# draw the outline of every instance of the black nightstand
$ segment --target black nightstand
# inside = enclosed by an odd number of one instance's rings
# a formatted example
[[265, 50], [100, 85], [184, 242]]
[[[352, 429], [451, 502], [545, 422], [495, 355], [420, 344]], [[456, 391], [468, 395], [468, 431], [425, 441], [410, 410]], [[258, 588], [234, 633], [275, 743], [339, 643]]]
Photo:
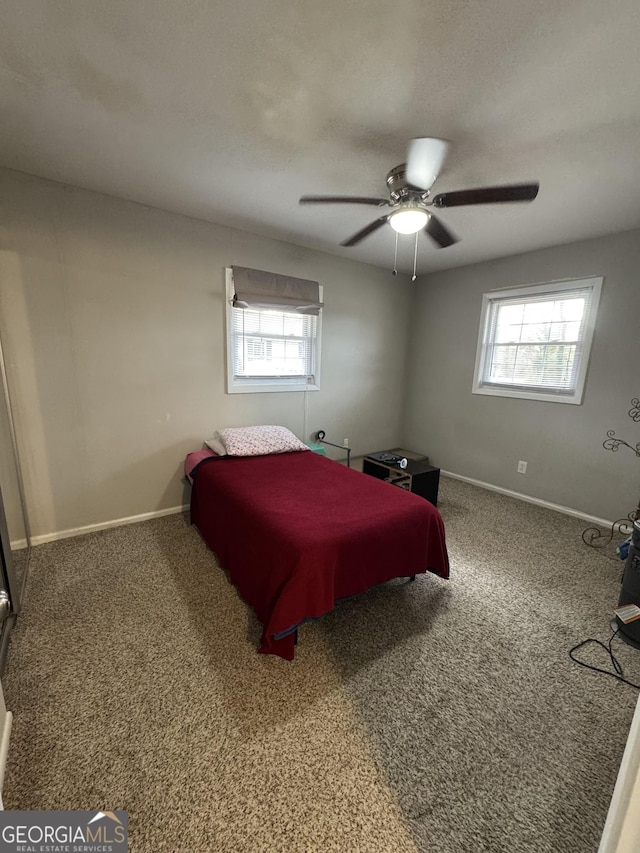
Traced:
[[394, 485], [404, 488], [424, 498], [437, 506], [440, 469], [418, 460], [407, 459], [406, 468], [401, 468], [397, 461], [391, 461], [394, 454], [390, 451], [377, 452], [364, 457], [362, 469], [364, 473], [389, 482]]

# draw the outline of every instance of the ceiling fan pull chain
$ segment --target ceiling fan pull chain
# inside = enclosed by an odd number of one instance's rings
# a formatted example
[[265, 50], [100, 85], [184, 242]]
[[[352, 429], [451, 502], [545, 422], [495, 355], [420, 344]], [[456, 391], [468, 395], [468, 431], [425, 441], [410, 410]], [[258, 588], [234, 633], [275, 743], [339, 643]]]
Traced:
[[416, 279], [417, 253], [418, 249], [418, 231], [415, 234], [415, 238], [414, 261], [413, 273], [411, 281], [415, 281]]
[[398, 240], [398, 232], [395, 232], [395, 245], [394, 262], [393, 275], [396, 276], [397, 274], [397, 262]]

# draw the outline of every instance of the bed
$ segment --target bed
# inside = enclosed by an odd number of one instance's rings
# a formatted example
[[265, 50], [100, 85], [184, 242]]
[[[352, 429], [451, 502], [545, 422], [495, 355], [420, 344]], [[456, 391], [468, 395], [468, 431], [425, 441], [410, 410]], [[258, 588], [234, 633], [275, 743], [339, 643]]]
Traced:
[[443, 521], [437, 509], [422, 498], [307, 450], [250, 457], [219, 456], [209, 452], [189, 454], [184, 469], [192, 482], [191, 521], [219, 561], [245, 602], [253, 608], [263, 628], [259, 652], [293, 660], [299, 626], [332, 610], [337, 600], [352, 596], [391, 579], [431, 571], [446, 579], [450, 574]]

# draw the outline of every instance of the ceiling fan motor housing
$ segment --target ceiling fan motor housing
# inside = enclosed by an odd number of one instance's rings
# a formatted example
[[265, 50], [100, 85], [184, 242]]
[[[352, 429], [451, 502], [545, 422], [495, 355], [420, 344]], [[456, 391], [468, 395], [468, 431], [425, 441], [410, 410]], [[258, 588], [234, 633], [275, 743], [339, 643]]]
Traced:
[[429, 190], [423, 190], [408, 183], [406, 175], [406, 164], [400, 164], [389, 171], [386, 178], [386, 182], [392, 203], [396, 203], [408, 200], [420, 201], [425, 202], [429, 195]]

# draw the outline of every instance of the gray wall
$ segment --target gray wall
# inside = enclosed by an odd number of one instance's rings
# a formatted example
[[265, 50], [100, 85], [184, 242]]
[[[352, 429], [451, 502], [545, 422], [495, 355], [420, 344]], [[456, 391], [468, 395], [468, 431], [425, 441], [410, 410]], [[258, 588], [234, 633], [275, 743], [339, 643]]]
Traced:
[[[640, 460], [624, 449], [614, 455], [601, 447], [607, 428], [638, 442], [640, 428], [626, 416], [631, 398], [640, 394], [640, 287], [640, 232], [631, 232], [422, 277], [415, 285], [367, 265], [0, 169], [0, 328], [10, 374], [31, 525], [37, 537], [180, 506], [187, 497], [182, 479], [183, 456], [221, 426], [281, 422], [306, 439], [320, 427], [339, 441], [348, 435], [356, 454], [399, 445], [426, 453], [443, 469], [604, 518], [617, 518], [632, 509], [640, 491]], [[482, 292], [498, 287], [590, 275], [604, 275], [604, 286], [583, 405], [576, 406], [471, 395], [471, 387]], [[324, 287], [322, 391], [303, 394], [224, 394], [224, 267], [236, 263], [319, 280]], [[526, 476], [515, 473], [519, 458], [530, 463]]]
[[[350, 438], [354, 455], [398, 444], [401, 434], [402, 378], [404, 374], [410, 288], [408, 281], [366, 265], [5, 170], [0, 170], [0, 329], [9, 368], [31, 528], [36, 537], [179, 506], [187, 498], [182, 479], [183, 459], [218, 427], [264, 423], [283, 423], [305, 440], [321, 427], [330, 439]], [[224, 267], [234, 263], [317, 280], [324, 286], [321, 391], [301, 393], [224, 394]]]
[[[548, 249], [422, 277], [413, 296], [403, 445], [430, 455], [432, 462], [451, 472], [607, 519], [619, 518], [635, 508], [640, 494], [640, 459], [624, 448], [614, 454], [601, 448], [609, 428], [635, 445], [640, 439], [640, 426], [627, 417], [631, 398], [640, 396], [640, 231], [631, 231], [617, 235]], [[598, 275], [605, 277], [582, 406], [475, 395], [471, 393], [482, 296], [488, 290], [508, 286]], [[529, 462], [526, 476], [516, 473], [518, 459]]]

